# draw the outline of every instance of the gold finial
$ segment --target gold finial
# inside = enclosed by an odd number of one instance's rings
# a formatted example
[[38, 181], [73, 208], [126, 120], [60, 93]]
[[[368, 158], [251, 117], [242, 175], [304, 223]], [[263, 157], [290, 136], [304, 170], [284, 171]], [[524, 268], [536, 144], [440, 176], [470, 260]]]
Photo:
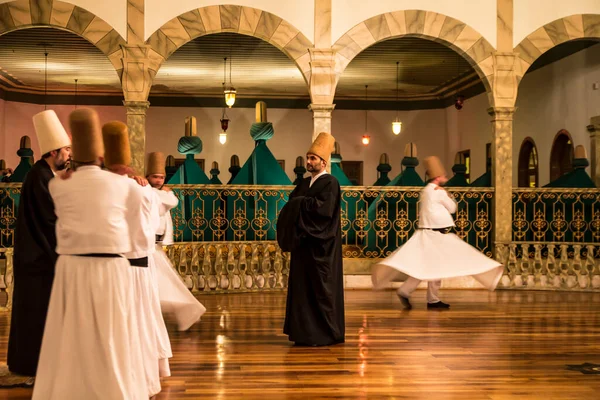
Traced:
[[197, 127], [196, 118], [192, 116], [193, 117], [187, 117], [185, 120], [185, 136], [196, 136], [197, 134]]
[[260, 101], [256, 103], [256, 123], [263, 123], [268, 122], [267, 117], [267, 105], [264, 101]]
[[408, 143], [407, 145], [406, 143], [404, 154], [405, 157], [417, 157], [417, 148], [415, 144], [413, 143]]
[[379, 164], [389, 164], [389, 157], [387, 153], [383, 153], [382, 155], [381, 153]]
[[175, 167], [175, 159], [172, 155], [168, 155], [166, 159], [166, 166], [169, 167]]
[[340, 146], [338, 142], [335, 142], [334, 147], [334, 153], [332, 154], [339, 154], [337, 155], [341, 154], [340, 151]]
[[582, 145], [577, 145], [574, 152], [574, 158], [577, 159], [587, 159], [587, 152], [584, 146]]
[[26, 135], [20, 138], [20, 148], [23, 149], [30, 149], [31, 147], [31, 140], [28, 135], [27, 137]]

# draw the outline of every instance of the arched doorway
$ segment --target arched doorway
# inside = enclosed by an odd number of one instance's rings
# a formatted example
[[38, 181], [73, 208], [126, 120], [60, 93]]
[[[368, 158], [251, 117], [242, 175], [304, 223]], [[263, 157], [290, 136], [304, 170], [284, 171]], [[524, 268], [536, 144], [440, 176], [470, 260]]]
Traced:
[[534, 188], [539, 186], [539, 172], [538, 153], [534, 140], [528, 137], [522, 143], [519, 155], [518, 164], [518, 187], [529, 187]]
[[573, 168], [574, 146], [569, 132], [563, 129], [557, 133], [552, 146], [550, 160], [550, 182], [554, 181], [566, 173], [570, 172]]

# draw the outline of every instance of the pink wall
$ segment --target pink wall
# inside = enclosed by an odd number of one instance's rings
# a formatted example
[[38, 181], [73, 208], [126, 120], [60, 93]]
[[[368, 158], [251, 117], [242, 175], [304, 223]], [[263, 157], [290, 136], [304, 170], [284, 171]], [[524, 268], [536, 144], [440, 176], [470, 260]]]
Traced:
[[[368, 111], [368, 131], [371, 137], [371, 144], [366, 147], [360, 143], [364, 132], [365, 112], [358, 110], [337, 110], [333, 112], [332, 131], [340, 145], [343, 158], [348, 161], [363, 160], [363, 180], [366, 185], [372, 185], [377, 178], [377, 167], [381, 153], [388, 153], [392, 167], [391, 178], [399, 173], [405, 145], [410, 142], [416, 143], [420, 159], [428, 155], [439, 155], [449, 170], [455, 157], [448, 152], [447, 110], [401, 111], [400, 118], [403, 122], [403, 132], [397, 137], [391, 131], [391, 122], [397, 113], [390, 111]], [[213, 108], [190, 108], [150, 107], [147, 113], [146, 152], [160, 151], [182, 158], [177, 152], [177, 142], [184, 133], [184, 121], [187, 116], [196, 116], [198, 124], [198, 133], [203, 141], [203, 151], [197, 158], [205, 158], [207, 175], [212, 161], [218, 161], [221, 172], [220, 179], [226, 182], [230, 176], [228, 171], [231, 154], [237, 154], [243, 164], [255, 147], [248, 131], [255, 118], [255, 109], [234, 108], [227, 111], [230, 121], [227, 144], [219, 144], [221, 109]], [[268, 109], [268, 119], [274, 124], [275, 136], [267, 144], [277, 159], [285, 159], [287, 175], [293, 179], [296, 156], [304, 156], [311, 144], [312, 130], [312, 113], [307, 109]], [[41, 156], [31, 121], [33, 115], [43, 110], [43, 106], [12, 102], [2, 102], [0, 106], [0, 112], [4, 107], [5, 113], [4, 123], [0, 123], [0, 137], [4, 145], [0, 151], [0, 156], [6, 159], [9, 166], [15, 167], [20, 162], [16, 154], [21, 136], [28, 134], [32, 140], [32, 146], [36, 160]], [[93, 107], [99, 112], [102, 123], [113, 119], [126, 120], [125, 108], [118, 106], [106, 107]], [[75, 107], [66, 105], [49, 107], [56, 111], [63, 124], [67, 124], [69, 114]], [[419, 165], [418, 172], [423, 176], [424, 170]]]
[[[332, 132], [339, 143], [344, 160], [353, 161], [363, 160], [363, 174], [364, 184], [372, 185], [377, 179], [377, 167], [381, 153], [387, 152], [393, 169], [389, 176], [394, 177], [400, 172], [400, 165], [406, 143], [413, 141], [417, 144], [420, 157], [435, 154], [446, 160], [446, 126], [444, 109], [403, 112], [399, 115], [404, 124], [402, 133], [396, 137], [391, 131], [391, 123], [395, 116], [395, 112], [383, 111], [369, 111], [368, 130], [372, 140], [367, 148], [360, 143], [364, 130], [365, 111], [343, 110], [334, 111], [332, 121]], [[212, 161], [218, 161], [223, 182], [230, 178], [228, 171], [231, 154], [237, 154], [242, 165], [253, 150], [254, 144], [248, 132], [255, 116], [254, 109], [228, 109], [228, 115], [231, 121], [228, 131], [228, 142], [223, 146], [217, 141], [220, 128], [221, 109], [214, 109], [150, 107], [147, 116], [147, 151], [160, 151], [179, 157], [177, 153], [177, 142], [184, 132], [184, 121], [186, 116], [196, 116], [198, 125], [198, 133], [203, 141], [203, 152], [197, 158], [205, 158], [207, 175]], [[275, 136], [268, 143], [270, 149], [277, 159], [286, 159], [286, 172], [290, 178], [294, 177], [293, 171], [297, 156], [304, 156], [311, 144], [312, 130], [312, 113], [306, 109], [268, 109], [268, 120], [274, 124]], [[419, 173], [425, 172], [419, 167]]]
[[[33, 104], [14, 102], [1, 102], [0, 107], [4, 109], [4, 119], [0, 118], [1, 133], [4, 145], [0, 151], [0, 158], [4, 158], [10, 167], [15, 168], [18, 164], [20, 160], [16, 153], [19, 148], [20, 138], [26, 134], [31, 138], [32, 148], [36, 161], [41, 157], [36, 135], [33, 127], [32, 118], [35, 114], [44, 110], [44, 106]], [[110, 120], [120, 120], [125, 121], [126, 116], [124, 107], [108, 106], [92, 107], [96, 109], [102, 122], [106, 122]], [[68, 124], [68, 116], [75, 108], [71, 105], [52, 105], [47, 108], [55, 110], [60, 120], [69, 133]]]
[[5, 159], [6, 161], [6, 149], [8, 148], [7, 143], [6, 134], [5, 136], [4, 120], [5, 112], [4, 114], [5, 106], [5, 101], [1, 99], [0, 100], [0, 159]]

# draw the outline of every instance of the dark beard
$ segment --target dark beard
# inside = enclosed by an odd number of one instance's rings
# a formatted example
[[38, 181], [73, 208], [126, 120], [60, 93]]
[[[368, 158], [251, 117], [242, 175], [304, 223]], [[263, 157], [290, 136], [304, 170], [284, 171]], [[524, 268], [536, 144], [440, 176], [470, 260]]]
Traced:
[[55, 168], [57, 171], [61, 171], [66, 169], [67, 167], [67, 162], [62, 162], [62, 164], [56, 164], [55, 162]]

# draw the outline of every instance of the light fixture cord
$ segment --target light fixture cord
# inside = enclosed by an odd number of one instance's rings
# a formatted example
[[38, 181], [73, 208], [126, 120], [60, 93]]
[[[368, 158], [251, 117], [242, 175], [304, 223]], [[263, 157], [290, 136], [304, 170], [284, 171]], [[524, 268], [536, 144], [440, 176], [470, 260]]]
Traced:
[[75, 79], [75, 109], [77, 109], [77, 102], [78, 86], [78, 79]]
[[365, 133], [367, 133], [367, 120], [368, 114], [367, 116], [368, 110], [368, 95], [367, 91], [368, 85], [365, 85]]
[[396, 81], [396, 93], [397, 111], [397, 116], [398, 118], [399, 110], [399, 62], [397, 62]]
[[229, 82], [231, 87], [233, 87], [232, 82], [232, 57], [230, 54], [230, 64], [229, 62], [230, 69], [230, 73], [229, 77], [230, 81]]
[[48, 53], [49, 52], [45, 51], [45, 90], [44, 94], [45, 92], [44, 98], [45, 96], [45, 101], [44, 110], [48, 109], [47, 108], [47, 69]]

